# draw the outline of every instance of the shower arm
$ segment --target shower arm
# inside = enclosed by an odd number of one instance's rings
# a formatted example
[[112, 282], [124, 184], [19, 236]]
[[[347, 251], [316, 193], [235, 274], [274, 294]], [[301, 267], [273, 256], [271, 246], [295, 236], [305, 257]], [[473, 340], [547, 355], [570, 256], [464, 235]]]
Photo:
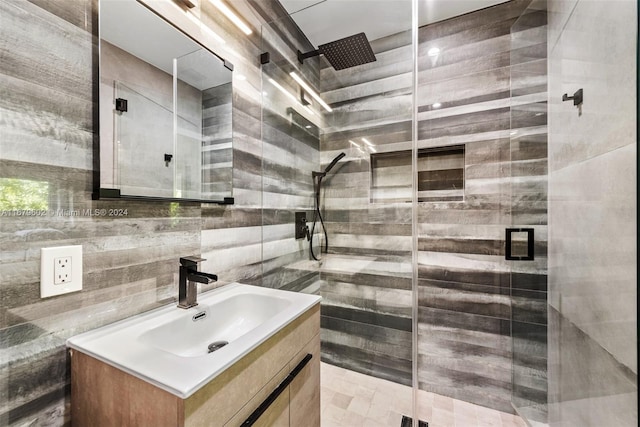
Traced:
[[300, 64], [303, 64], [305, 59], [311, 58], [317, 56], [321, 54], [320, 50], [314, 50], [304, 53], [299, 50], [297, 50], [297, 57]]

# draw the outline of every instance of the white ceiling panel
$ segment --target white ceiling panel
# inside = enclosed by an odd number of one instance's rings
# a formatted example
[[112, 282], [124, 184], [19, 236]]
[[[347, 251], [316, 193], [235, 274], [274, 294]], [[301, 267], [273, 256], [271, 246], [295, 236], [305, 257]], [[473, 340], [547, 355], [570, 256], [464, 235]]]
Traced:
[[[279, 0], [315, 47], [316, 46], [364, 31], [370, 41], [406, 30], [411, 29], [412, 5], [411, 0]], [[505, 0], [419, 0], [419, 26], [426, 25], [497, 4], [505, 2]]]

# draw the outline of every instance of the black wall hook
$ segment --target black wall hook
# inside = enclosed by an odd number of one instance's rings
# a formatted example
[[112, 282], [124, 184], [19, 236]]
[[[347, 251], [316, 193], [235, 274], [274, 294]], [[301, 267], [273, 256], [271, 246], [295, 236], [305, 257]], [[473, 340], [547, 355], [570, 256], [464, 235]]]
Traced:
[[116, 98], [115, 102], [116, 110], [117, 111], [121, 113], [123, 112], [127, 112], [128, 110], [128, 103], [127, 99], [120, 98]]
[[576, 106], [580, 106], [583, 102], [583, 90], [582, 88], [577, 91], [570, 97], [566, 92], [562, 97], [562, 101], [566, 101], [573, 100], [573, 105]]

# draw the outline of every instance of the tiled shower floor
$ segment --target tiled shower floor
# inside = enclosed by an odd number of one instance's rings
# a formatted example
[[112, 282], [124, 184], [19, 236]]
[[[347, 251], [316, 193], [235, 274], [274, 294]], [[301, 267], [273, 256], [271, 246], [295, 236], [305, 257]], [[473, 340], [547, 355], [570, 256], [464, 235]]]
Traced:
[[[321, 405], [322, 427], [400, 427], [403, 414], [411, 417], [412, 389], [408, 387], [334, 366], [326, 363], [321, 363]], [[525, 427], [525, 423], [520, 417], [458, 400], [426, 392], [420, 390], [418, 415], [420, 419], [428, 422], [430, 427]]]

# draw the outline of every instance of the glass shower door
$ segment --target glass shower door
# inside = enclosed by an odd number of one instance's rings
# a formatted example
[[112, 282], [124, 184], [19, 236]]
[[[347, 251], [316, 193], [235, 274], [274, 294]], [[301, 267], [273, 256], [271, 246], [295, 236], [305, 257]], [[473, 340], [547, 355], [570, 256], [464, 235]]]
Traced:
[[516, 411], [531, 425], [547, 425], [547, 294], [548, 189], [547, 180], [548, 163], [547, 92], [547, 1], [533, 0], [511, 26], [510, 75], [511, 104], [510, 113], [510, 230], [505, 234], [507, 263], [510, 271], [512, 375], [512, 403]]
[[[547, 366], [535, 341], [519, 342], [522, 333], [540, 332], [538, 326], [544, 324], [546, 277], [546, 82], [546, 41], [535, 39], [546, 34], [546, 13], [528, 13], [526, 2], [505, 2], [426, 25], [419, 28], [418, 65], [419, 84], [417, 96], [418, 122], [417, 154], [418, 158], [418, 333], [418, 416], [435, 424], [475, 425], [501, 422], [506, 419], [520, 422], [514, 414], [514, 350], [519, 359], [517, 394], [526, 388], [526, 395], [546, 402], [545, 374], [537, 371]], [[536, 257], [527, 261], [529, 246], [526, 241], [530, 228], [534, 229]], [[517, 260], [505, 257], [507, 229], [513, 229], [512, 254]], [[517, 22], [522, 22], [523, 31], [511, 30]]]
[[[117, 167], [115, 173], [117, 179], [115, 185], [121, 190], [122, 194], [146, 194], [150, 196], [165, 197], [173, 197], [173, 185], [174, 165], [164, 161], [162, 153], [173, 153], [173, 140], [172, 113], [170, 106], [160, 105], [157, 95], [154, 100], [153, 94], [147, 95], [120, 82], [115, 82], [115, 97], [127, 100], [128, 107], [126, 112], [114, 111], [115, 139], [115, 146], [114, 155]], [[144, 158], [154, 159], [146, 161], [139, 160]]]

